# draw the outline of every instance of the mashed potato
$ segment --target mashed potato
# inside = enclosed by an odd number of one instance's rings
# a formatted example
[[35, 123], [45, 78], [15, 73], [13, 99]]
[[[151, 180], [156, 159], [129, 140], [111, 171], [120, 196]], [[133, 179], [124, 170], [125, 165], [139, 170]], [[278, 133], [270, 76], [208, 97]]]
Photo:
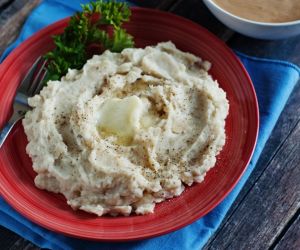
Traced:
[[68, 74], [59, 81], [50, 81], [40, 94], [29, 99], [29, 105], [34, 108], [26, 114], [23, 124], [29, 142], [26, 149], [33, 162], [33, 168], [37, 174], [35, 181], [36, 187], [65, 195], [69, 205], [74, 209], [80, 209], [101, 216], [105, 214], [117, 215], [144, 214], [153, 212], [155, 204], [181, 194], [186, 185], [203, 181], [206, 172], [215, 164], [217, 155], [225, 143], [225, 133], [224, 128], [229, 106], [225, 93], [207, 72], [210, 64], [191, 54], [180, 51], [170, 41], [143, 49], [126, 49], [119, 53], [104, 52], [101, 56], [96, 55], [85, 64], [82, 70], [69, 70]]

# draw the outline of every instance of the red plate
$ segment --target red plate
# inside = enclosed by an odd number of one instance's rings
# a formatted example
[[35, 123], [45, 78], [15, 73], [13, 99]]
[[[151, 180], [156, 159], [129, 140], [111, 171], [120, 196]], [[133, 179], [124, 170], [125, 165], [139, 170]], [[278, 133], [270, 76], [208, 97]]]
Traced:
[[[258, 130], [258, 107], [254, 88], [246, 71], [232, 51], [221, 41], [205, 29], [190, 21], [172, 14], [149, 9], [134, 8], [130, 23], [126, 25], [127, 31], [134, 36], [137, 46], [142, 47], [155, 44], [162, 41], [172, 40], [179, 49], [190, 52], [210, 61], [213, 65], [210, 72], [227, 94], [230, 104], [229, 116], [226, 121], [226, 144], [218, 157], [217, 164], [207, 175], [203, 183], [194, 185], [186, 190], [181, 196], [157, 205], [153, 214], [143, 216], [117, 217], [97, 217], [81, 211], [74, 211], [67, 205], [63, 196], [40, 190], [34, 186], [34, 181], [35, 174], [31, 166], [31, 161], [25, 152], [27, 141], [21, 123], [16, 127], [10, 135], [0, 151], [0, 192], [7, 202], [27, 218], [48, 229], [68, 235], [82, 238], [98, 240], [124, 240], [141, 239], [171, 232], [188, 224], [205, 215], [220, 203], [236, 184], [246, 168], [255, 146]], [[53, 47], [51, 35], [61, 33], [69, 20], [65, 19], [42, 30], [27, 40], [10, 54], [0, 67], [0, 128], [4, 125], [8, 118], [11, 111], [12, 100], [17, 87], [26, 72], [37, 57], [45, 53]]]

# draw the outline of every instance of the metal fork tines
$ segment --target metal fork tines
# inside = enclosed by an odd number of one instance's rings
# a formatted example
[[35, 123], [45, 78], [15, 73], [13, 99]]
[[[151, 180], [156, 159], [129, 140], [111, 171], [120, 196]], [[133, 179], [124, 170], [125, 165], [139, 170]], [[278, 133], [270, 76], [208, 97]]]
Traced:
[[18, 91], [17, 89], [17, 93], [21, 93], [27, 97], [31, 97], [40, 92], [40, 91], [43, 86], [43, 81], [45, 77], [47, 70], [46, 72], [46, 67], [47, 61], [45, 60], [41, 57], [39, 57], [34, 63], [29, 70], [20, 85]]
[[48, 62], [41, 57], [39, 57], [34, 63], [29, 70], [20, 84], [15, 96], [13, 104], [13, 113], [6, 125], [0, 133], [0, 149], [8, 135], [13, 127], [19, 120], [23, 118], [25, 114], [30, 108], [27, 101], [29, 97], [31, 97], [39, 93], [42, 88], [43, 88], [44, 84], [44, 80], [47, 73], [46, 66]]

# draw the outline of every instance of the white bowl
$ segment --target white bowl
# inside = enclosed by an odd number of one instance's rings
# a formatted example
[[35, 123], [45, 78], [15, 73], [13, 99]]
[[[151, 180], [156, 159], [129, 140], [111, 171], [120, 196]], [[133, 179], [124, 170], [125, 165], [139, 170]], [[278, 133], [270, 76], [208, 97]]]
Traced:
[[211, 0], [203, 0], [205, 4], [212, 13], [218, 19], [224, 24], [233, 30], [242, 34], [248, 36], [256, 38], [272, 40], [275, 39], [282, 39], [286, 38], [300, 34], [300, 20], [290, 22], [278, 23], [273, 23], [259, 22], [246, 19], [239, 17], [228, 12], [220, 7], [214, 2]]

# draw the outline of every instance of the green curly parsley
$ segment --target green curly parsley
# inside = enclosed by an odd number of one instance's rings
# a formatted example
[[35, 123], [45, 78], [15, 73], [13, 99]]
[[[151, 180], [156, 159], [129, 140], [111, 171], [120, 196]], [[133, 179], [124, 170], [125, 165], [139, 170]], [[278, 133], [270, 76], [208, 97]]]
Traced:
[[131, 11], [126, 3], [118, 3], [114, 1], [106, 2], [100, 0], [81, 5], [82, 10], [71, 17], [68, 25], [62, 34], [53, 37], [56, 46], [54, 50], [47, 53], [45, 57], [48, 61], [47, 72], [48, 70], [47, 79], [45, 80], [57, 80], [67, 73], [69, 68], [76, 69], [80, 69], [92, 55], [91, 54], [100, 53], [107, 49], [113, 52], [119, 52], [126, 48], [135, 46], [134, 45], [133, 37], [122, 28], [122, 24], [128, 21], [131, 14]]

